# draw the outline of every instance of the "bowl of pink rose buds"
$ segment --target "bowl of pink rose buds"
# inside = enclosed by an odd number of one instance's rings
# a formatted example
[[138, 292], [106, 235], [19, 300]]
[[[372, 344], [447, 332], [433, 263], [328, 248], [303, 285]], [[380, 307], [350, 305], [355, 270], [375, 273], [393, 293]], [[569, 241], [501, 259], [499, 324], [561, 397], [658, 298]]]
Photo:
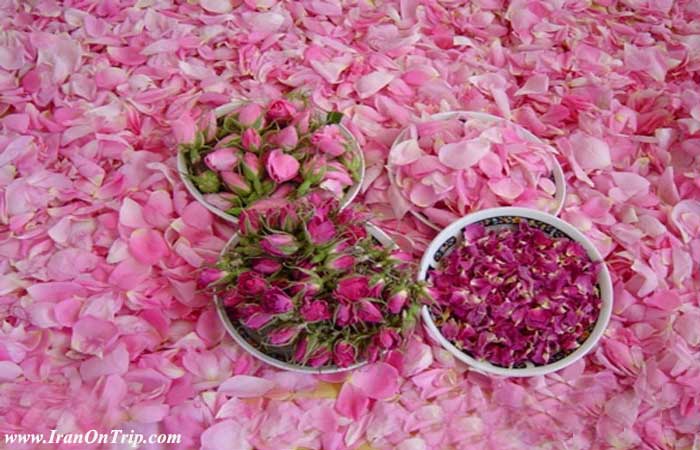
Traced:
[[268, 200], [293, 200], [315, 192], [339, 200], [341, 208], [349, 205], [358, 193], [363, 180], [365, 167], [363, 155], [353, 135], [341, 124], [342, 114], [338, 112], [323, 113], [310, 105], [308, 99], [295, 96], [275, 100], [266, 104], [251, 102], [233, 103], [221, 106], [212, 112], [210, 121], [197, 134], [193, 142], [179, 144], [177, 164], [180, 176], [190, 194], [212, 213], [234, 224], [242, 210]]
[[443, 229], [430, 244], [421, 261], [419, 280], [425, 281], [431, 299], [422, 311], [423, 320], [432, 337], [456, 357], [478, 371], [489, 374], [518, 377], [542, 375], [559, 370], [577, 361], [589, 352], [603, 335], [611, 316], [613, 300], [611, 277], [601, 255], [591, 242], [577, 229], [560, 219], [537, 210], [515, 207], [501, 207], [488, 209], [467, 215]]

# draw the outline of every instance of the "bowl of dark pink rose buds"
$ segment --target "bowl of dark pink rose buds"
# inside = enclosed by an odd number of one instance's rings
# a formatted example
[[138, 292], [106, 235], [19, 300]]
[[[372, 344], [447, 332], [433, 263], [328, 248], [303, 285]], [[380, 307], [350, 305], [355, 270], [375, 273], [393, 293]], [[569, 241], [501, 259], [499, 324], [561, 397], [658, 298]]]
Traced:
[[593, 244], [579, 231], [568, 223], [549, 214], [528, 208], [504, 207], [483, 210], [463, 217], [442, 230], [431, 243], [422, 259], [418, 279], [426, 282], [431, 302], [423, 307], [422, 316], [430, 335], [456, 357], [479, 372], [505, 376], [522, 377], [542, 375], [559, 370], [574, 363], [588, 353], [603, 335], [611, 316], [613, 299], [611, 278], [603, 259]]

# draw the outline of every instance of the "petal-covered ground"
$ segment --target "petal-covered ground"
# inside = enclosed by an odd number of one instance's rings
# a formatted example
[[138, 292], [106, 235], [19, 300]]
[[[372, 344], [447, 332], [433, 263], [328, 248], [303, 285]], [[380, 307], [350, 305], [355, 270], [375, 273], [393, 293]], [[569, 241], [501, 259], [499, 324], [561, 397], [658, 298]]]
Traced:
[[[182, 445], [161, 448], [224, 450], [351, 449], [445, 450], [476, 449], [653, 449], [696, 450], [700, 444], [700, 40], [700, 3], [696, 0], [473, 0], [469, 1], [209, 0], [7, 0], [0, 2], [0, 392], [0, 434], [58, 429], [63, 432], [116, 429], [183, 434]], [[233, 230], [190, 199], [175, 171], [175, 141], [191, 137], [201, 114], [232, 99], [271, 99], [299, 86], [308, 88], [319, 107], [341, 110], [364, 149], [368, 165], [363, 201], [384, 217], [402, 245], [420, 252], [431, 237], [430, 230], [405, 214], [409, 204], [389, 184], [384, 167], [391, 142], [404, 125], [427, 114], [454, 109], [484, 111], [510, 118], [557, 146], [570, 188], [562, 217], [586, 233], [606, 257], [615, 285], [615, 316], [603, 341], [587, 359], [557, 374], [525, 380], [493, 379], [473, 373], [419, 333], [404, 353], [347, 376], [318, 378], [275, 371], [250, 358], [225, 335], [208, 297], [195, 288], [196, 270], [212, 262]]]

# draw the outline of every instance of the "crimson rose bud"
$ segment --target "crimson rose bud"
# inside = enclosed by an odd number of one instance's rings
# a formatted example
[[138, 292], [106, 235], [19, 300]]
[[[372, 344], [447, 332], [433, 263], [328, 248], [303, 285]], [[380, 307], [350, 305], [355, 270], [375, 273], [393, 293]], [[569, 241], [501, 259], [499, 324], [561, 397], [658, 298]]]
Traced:
[[351, 343], [342, 341], [344, 342], [337, 342], [334, 347], [333, 354], [333, 362], [339, 367], [347, 367], [355, 363], [356, 359], [357, 350]]
[[280, 288], [269, 288], [263, 295], [262, 304], [265, 311], [274, 314], [283, 314], [292, 310], [294, 306], [292, 299], [288, 296]]

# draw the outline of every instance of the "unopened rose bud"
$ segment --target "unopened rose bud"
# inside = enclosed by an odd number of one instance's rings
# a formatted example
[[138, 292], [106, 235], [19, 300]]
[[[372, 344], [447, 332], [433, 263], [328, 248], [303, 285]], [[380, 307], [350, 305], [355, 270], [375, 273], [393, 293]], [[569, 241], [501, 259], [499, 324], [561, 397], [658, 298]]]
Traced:
[[262, 140], [257, 130], [252, 128], [249, 128], [244, 131], [241, 138], [241, 144], [244, 149], [251, 151], [257, 151], [260, 147]]
[[241, 108], [238, 112], [238, 121], [242, 126], [247, 128], [251, 127], [256, 128], [261, 128], [265, 125], [262, 122], [262, 108], [260, 105], [253, 103], [249, 103]]
[[227, 273], [218, 269], [204, 269], [199, 275], [197, 281], [197, 287], [201, 289], [205, 288], [214, 283], [218, 281], [227, 275]]
[[389, 311], [393, 314], [398, 314], [403, 308], [408, 298], [408, 292], [405, 288], [401, 288], [390, 295], [387, 303], [387, 307]]
[[242, 177], [236, 173], [230, 171], [221, 172], [221, 177], [228, 188], [239, 195], [245, 196], [251, 193], [251, 187], [249, 183]]
[[261, 248], [268, 253], [275, 256], [290, 256], [298, 251], [299, 245], [295, 238], [291, 234], [285, 233], [277, 233], [265, 236], [260, 242]]

